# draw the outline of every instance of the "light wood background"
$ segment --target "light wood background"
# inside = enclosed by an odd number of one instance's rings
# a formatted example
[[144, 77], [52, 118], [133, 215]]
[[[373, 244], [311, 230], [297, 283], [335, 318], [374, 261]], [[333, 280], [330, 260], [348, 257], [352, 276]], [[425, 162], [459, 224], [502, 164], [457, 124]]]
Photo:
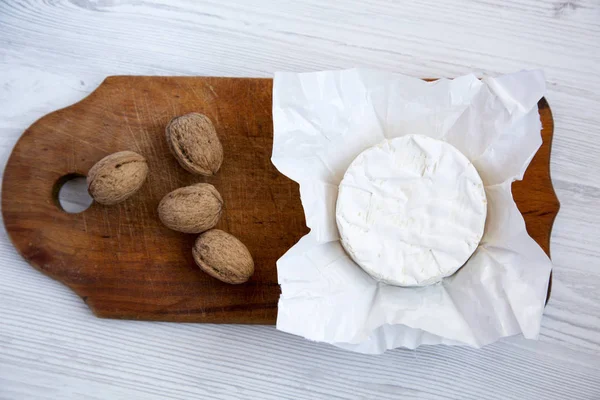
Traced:
[[551, 247], [555, 267], [553, 289], [538, 342], [512, 338], [479, 350], [455, 347], [423, 347], [415, 351], [395, 350], [380, 356], [364, 356], [313, 343], [261, 326], [225, 326], [102, 320], [94, 318], [80, 299], [69, 290], [28, 266], [14, 251], [3, 230], [0, 234], [0, 399], [373, 399], [599, 399], [600, 391], [600, 1], [432, 0], [402, 2], [387, 0], [307, 1], [53, 0], [0, 0], [0, 161], [3, 167], [14, 143], [25, 128], [42, 115], [82, 99], [109, 74], [206, 75], [269, 77], [276, 70], [304, 71], [364, 66], [392, 70], [419, 77], [451, 77], [473, 71], [478, 74], [498, 74], [526, 68], [543, 68], [547, 73], [548, 99], [556, 119], [551, 173], [562, 207], [555, 224]]

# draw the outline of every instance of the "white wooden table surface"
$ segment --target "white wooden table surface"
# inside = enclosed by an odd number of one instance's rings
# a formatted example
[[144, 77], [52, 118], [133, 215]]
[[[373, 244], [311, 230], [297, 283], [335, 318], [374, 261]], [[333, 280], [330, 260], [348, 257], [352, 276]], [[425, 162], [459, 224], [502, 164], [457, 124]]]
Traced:
[[28, 266], [13, 249], [3, 229], [0, 235], [0, 399], [246, 399], [399, 399], [600, 399], [600, 1], [492, 0], [455, 0], [394, 1], [388, 0], [307, 1], [57, 0], [0, 0], [0, 160], [3, 169], [12, 147], [25, 128], [42, 115], [82, 99], [108, 75], [120, 74], [197, 75], [269, 77], [277, 70], [305, 71], [363, 66], [386, 69], [420, 77], [451, 77], [473, 71], [478, 74], [498, 74], [526, 68], [543, 68], [547, 74], [548, 94], [556, 123], [551, 166], [553, 181], [562, 206], [554, 227], [551, 249], [555, 267], [553, 290], [538, 342], [515, 337], [479, 350], [454, 347], [422, 347], [415, 351], [395, 350], [380, 356], [365, 356], [314, 343], [261, 326], [223, 326], [102, 320], [95, 318], [79, 298], [66, 288]]

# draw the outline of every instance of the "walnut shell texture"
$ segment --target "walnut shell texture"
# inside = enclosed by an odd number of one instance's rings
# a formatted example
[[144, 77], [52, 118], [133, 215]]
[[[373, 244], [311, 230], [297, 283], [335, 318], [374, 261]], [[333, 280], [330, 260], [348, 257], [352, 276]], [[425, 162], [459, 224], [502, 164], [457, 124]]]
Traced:
[[223, 200], [220, 194], [213, 185], [206, 183], [200, 183], [189, 186], [180, 188], [173, 191], [164, 196], [158, 207], [158, 211], [159, 217], [163, 224], [173, 230], [185, 233], [201, 233], [215, 226], [220, 219], [223, 208]]
[[183, 168], [194, 174], [208, 176], [214, 175], [219, 169], [223, 160], [223, 148], [212, 122], [207, 116], [199, 113], [191, 113], [172, 119], [166, 127], [166, 138], [171, 152]]
[[226, 283], [233, 284], [240, 284], [245, 282], [251, 277], [254, 272], [254, 263], [251, 254], [245, 245], [234, 236], [221, 230], [215, 229], [211, 229], [198, 237], [193, 248], [193, 256], [196, 263], [204, 272]]
[[146, 179], [149, 170], [145, 158], [139, 154], [132, 151], [122, 151], [108, 155], [95, 164], [89, 171], [87, 177], [88, 190], [91, 196], [99, 203], [106, 205], [112, 205], [123, 201], [131, 196], [140, 189]]

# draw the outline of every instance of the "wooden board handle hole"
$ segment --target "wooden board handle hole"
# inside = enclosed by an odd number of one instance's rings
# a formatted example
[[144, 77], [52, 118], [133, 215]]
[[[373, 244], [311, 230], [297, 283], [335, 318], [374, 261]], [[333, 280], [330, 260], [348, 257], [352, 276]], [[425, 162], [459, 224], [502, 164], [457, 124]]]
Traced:
[[86, 178], [84, 175], [76, 173], [70, 173], [59, 178], [54, 185], [52, 194], [54, 202], [62, 211], [73, 214], [81, 213], [89, 208], [93, 202], [93, 198], [88, 194]]

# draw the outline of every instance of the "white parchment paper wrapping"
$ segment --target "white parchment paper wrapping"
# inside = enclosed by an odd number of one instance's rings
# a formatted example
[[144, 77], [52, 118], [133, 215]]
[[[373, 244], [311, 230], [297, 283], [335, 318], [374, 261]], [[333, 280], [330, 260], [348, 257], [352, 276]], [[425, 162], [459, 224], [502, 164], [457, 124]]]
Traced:
[[[544, 75], [539, 71], [525, 71], [480, 81], [472, 75], [429, 82], [392, 73], [361, 69], [308, 73], [277, 73], [274, 80], [273, 97], [274, 138], [272, 162], [284, 174], [299, 183], [307, 225], [312, 230], [277, 262], [278, 278], [282, 289], [277, 320], [277, 329], [363, 353], [380, 353], [395, 347], [414, 348], [422, 344], [438, 344], [482, 346], [504, 337], [521, 333], [527, 338], [538, 337], [551, 267], [551, 261], [526, 231], [524, 221], [512, 198], [511, 183], [522, 177], [530, 161], [542, 143], [537, 103], [545, 91]], [[383, 140], [408, 134], [422, 134], [449, 142], [465, 154], [475, 165], [484, 183], [488, 202], [488, 214], [482, 242], [465, 266], [456, 274], [435, 285], [418, 288], [394, 287], [375, 281], [348, 257], [340, 244], [335, 218], [335, 207], [339, 183], [352, 160], [361, 152]]]

